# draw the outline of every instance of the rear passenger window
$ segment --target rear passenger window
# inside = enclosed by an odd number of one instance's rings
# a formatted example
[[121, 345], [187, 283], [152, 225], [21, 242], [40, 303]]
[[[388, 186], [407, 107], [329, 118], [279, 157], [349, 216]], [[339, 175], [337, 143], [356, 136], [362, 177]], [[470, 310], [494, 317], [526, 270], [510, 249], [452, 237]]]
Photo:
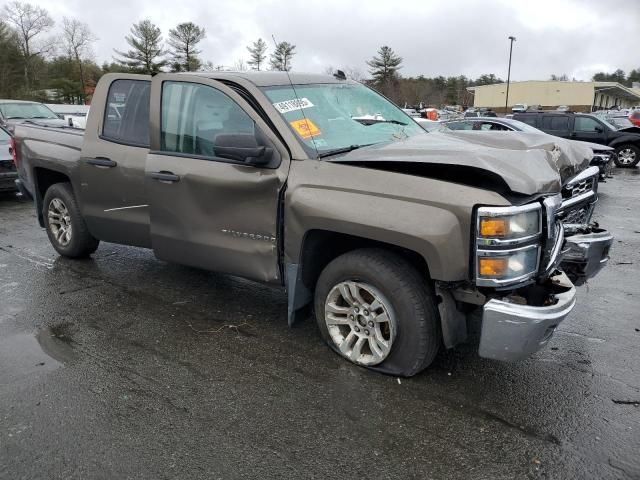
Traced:
[[560, 116], [551, 115], [547, 116], [543, 116], [541, 130], [564, 131], [568, 131], [569, 122], [569, 118], [566, 116]]
[[233, 100], [225, 94], [214, 88], [209, 86], [185, 82], [168, 82], [163, 83], [161, 106], [161, 151], [214, 158], [217, 158], [216, 149], [220, 142], [227, 142], [231, 138], [240, 145], [255, 144], [255, 124], [251, 117]]
[[110, 85], [105, 112], [102, 135], [104, 139], [135, 146], [149, 147], [149, 139], [150, 81], [125, 79], [115, 81]]
[[516, 116], [518, 117], [513, 119], [516, 119], [531, 126], [536, 127], [536, 117], [531, 115], [526, 115], [522, 116]]

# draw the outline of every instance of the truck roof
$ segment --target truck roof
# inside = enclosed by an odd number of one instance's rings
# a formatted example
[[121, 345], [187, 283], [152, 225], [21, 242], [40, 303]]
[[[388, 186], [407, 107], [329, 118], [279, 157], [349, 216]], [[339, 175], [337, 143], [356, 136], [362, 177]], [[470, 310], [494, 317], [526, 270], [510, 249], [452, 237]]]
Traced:
[[331, 83], [353, 83], [353, 81], [347, 80], [341, 80], [330, 75], [307, 73], [293, 72], [273, 71], [215, 71], [213, 72], [184, 72], [190, 75], [200, 76], [217, 80], [227, 80], [232, 81], [241, 78], [247, 80], [259, 87], [289, 85], [292, 83], [297, 85], [304, 84]]

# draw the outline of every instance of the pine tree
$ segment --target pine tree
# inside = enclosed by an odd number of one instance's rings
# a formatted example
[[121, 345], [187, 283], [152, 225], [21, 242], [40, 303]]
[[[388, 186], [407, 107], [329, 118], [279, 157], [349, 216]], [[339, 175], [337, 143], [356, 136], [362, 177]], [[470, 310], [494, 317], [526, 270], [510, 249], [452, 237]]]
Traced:
[[191, 22], [178, 24], [175, 29], [171, 29], [169, 32], [168, 44], [172, 47], [171, 53], [172, 57], [172, 69], [175, 71], [186, 71], [188, 72], [200, 70], [202, 63], [198, 56], [202, 52], [197, 49], [197, 44], [206, 37], [205, 29], [198, 26]]
[[397, 56], [391, 48], [387, 46], [382, 46], [378, 51], [378, 56], [374, 56], [367, 64], [370, 68], [370, 73], [372, 76], [375, 83], [380, 85], [388, 83], [397, 79], [398, 75], [398, 70], [401, 69], [402, 57]]
[[295, 46], [285, 41], [277, 43], [275, 50], [270, 57], [270, 66], [271, 70], [282, 71], [288, 71], [292, 69], [291, 63], [292, 59], [295, 54]]
[[143, 20], [138, 23], [133, 25], [131, 29], [131, 34], [124, 38], [131, 48], [126, 52], [114, 50], [122, 59], [115, 59], [122, 65], [137, 73], [154, 74], [158, 73], [168, 62], [163, 57], [167, 54], [162, 45], [162, 35], [160, 29], [149, 20]]
[[257, 41], [253, 42], [253, 46], [248, 46], [247, 49], [250, 54], [250, 58], [246, 63], [251, 66], [252, 69], [256, 70], [260, 70], [261, 65], [263, 65], [266, 59], [267, 44], [260, 37]]

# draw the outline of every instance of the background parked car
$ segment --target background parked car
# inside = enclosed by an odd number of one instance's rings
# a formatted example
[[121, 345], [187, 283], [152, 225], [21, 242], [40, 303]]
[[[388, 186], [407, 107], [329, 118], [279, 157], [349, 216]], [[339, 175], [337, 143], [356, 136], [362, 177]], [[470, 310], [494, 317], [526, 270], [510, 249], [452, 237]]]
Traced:
[[13, 158], [13, 151], [12, 136], [8, 131], [0, 126], [0, 192], [12, 191], [16, 190], [15, 180], [17, 179], [17, 174]]
[[630, 122], [635, 126], [640, 127], [640, 110], [636, 110], [636, 111], [631, 112], [628, 118], [629, 118]]
[[514, 114], [514, 118], [537, 128], [548, 134], [565, 138], [595, 143], [615, 148], [616, 155], [613, 160], [618, 167], [635, 167], [640, 161], [640, 127], [621, 128], [601, 117], [589, 114], [550, 112], [526, 112]]
[[[546, 133], [532, 126], [517, 120], [510, 119], [494, 118], [485, 117], [483, 118], [475, 118], [445, 122], [444, 125], [450, 130], [494, 131], [514, 131], [543, 134], [547, 135]], [[592, 149], [594, 155], [590, 163], [591, 166], [598, 166], [600, 173], [600, 179], [602, 180], [608, 176], [615, 159], [615, 153], [614, 148], [590, 142], [579, 142]]]
[[15, 100], [8, 100], [4, 99], [0, 101], [0, 125], [12, 132], [16, 124], [28, 121], [33, 121], [50, 126], [54, 126], [58, 127], [67, 125], [64, 119], [62, 119], [44, 104], [36, 102]]
[[519, 103], [513, 105], [512, 110], [513, 113], [519, 112], [523, 112], [527, 111], [528, 107], [527, 104], [523, 104]]
[[86, 128], [86, 121], [90, 107], [86, 105], [51, 104], [46, 104], [46, 106], [52, 110], [57, 116], [62, 116], [69, 126], [82, 129]]

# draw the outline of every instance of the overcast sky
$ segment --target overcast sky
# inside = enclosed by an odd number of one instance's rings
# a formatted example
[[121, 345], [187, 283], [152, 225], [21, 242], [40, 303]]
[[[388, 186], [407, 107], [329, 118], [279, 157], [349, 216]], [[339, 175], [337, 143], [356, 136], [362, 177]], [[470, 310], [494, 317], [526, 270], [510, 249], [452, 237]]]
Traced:
[[640, 68], [640, 0], [324, 0], [320, 1], [274, 0], [30, 0], [48, 9], [59, 24], [63, 16], [77, 17], [88, 24], [99, 39], [94, 46], [96, 62], [111, 61], [114, 48], [123, 50], [127, 48], [124, 38], [135, 21], [148, 18], [162, 28], [165, 38], [169, 29], [181, 22], [191, 21], [206, 28], [207, 38], [201, 43], [203, 60], [230, 67], [238, 59], [247, 59], [246, 46], [259, 37], [265, 39], [272, 51], [272, 33], [279, 42], [285, 40], [297, 45], [292, 67], [297, 71], [323, 72], [327, 66], [357, 68], [366, 74], [366, 62], [382, 44], [390, 45], [404, 60], [401, 73], [406, 76], [464, 75], [474, 78], [484, 73], [493, 73], [506, 79], [510, 35], [516, 36], [512, 67], [512, 80], [548, 79], [551, 74], [562, 74], [588, 81], [595, 72]]

